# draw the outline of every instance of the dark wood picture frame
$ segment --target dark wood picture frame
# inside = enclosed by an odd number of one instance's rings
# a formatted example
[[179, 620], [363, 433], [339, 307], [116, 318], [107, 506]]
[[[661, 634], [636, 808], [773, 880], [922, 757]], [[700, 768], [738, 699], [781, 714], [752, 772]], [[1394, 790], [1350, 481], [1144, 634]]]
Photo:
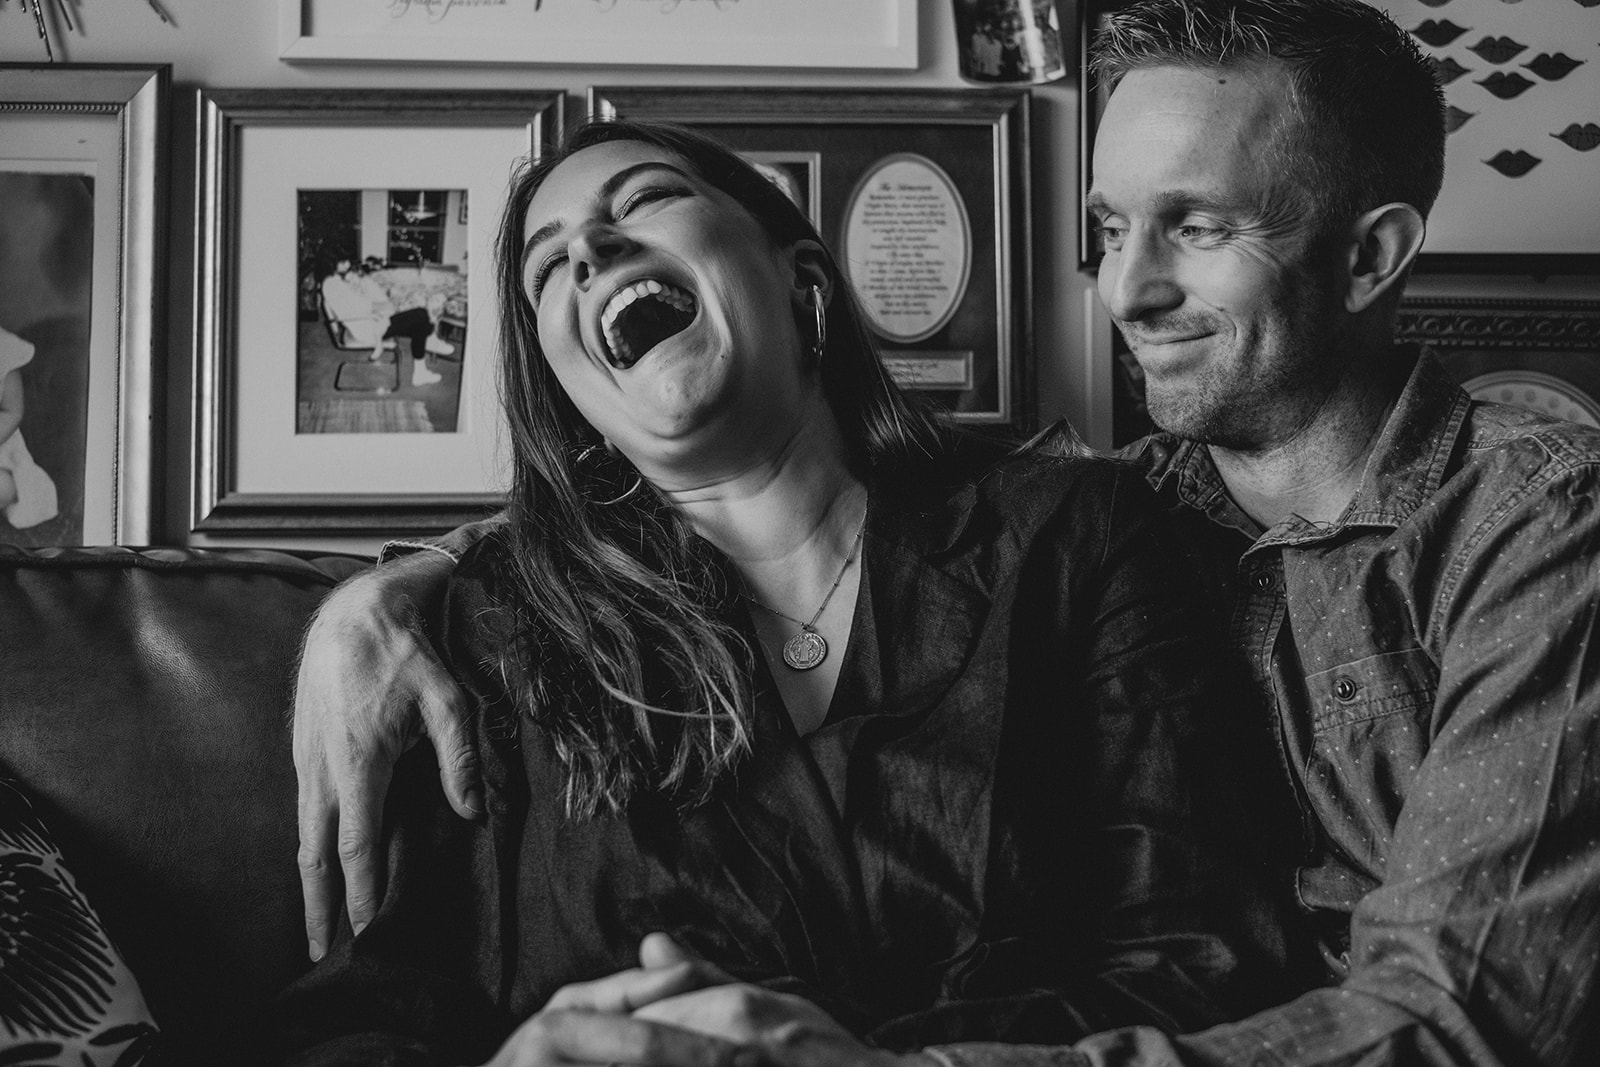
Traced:
[[879, 335], [881, 351], [895, 376], [962, 422], [1023, 429], [1032, 423], [1032, 356], [1029, 119], [1029, 94], [1020, 90], [905, 90], [745, 89], [596, 86], [589, 90], [589, 114], [600, 119], [632, 118], [674, 122], [704, 129], [737, 150], [819, 153], [821, 160], [820, 233], [848, 270], [845, 224], [865, 180], [898, 156], [931, 163], [948, 177], [970, 220], [970, 274], [946, 320], [930, 335], [906, 342]]

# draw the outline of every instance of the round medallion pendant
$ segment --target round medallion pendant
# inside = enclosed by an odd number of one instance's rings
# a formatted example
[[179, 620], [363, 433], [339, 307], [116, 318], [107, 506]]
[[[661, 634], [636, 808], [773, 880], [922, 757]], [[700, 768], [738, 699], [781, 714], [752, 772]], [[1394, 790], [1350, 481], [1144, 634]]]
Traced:
[[824, 660], [829, 649], [823, 637], [814, 631], [807, 629], [800, 632], [786, 642], [783, 647], [782, 656], [786, 665], [795, 670], [808, 670], [814, 668]]

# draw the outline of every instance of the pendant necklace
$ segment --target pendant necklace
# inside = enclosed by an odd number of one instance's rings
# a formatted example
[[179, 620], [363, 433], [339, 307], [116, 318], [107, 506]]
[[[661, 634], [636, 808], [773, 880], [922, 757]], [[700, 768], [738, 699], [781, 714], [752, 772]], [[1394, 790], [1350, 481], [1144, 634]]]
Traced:
[[809, 670], [821, 664], [829, 652], [827, 642], [815, 628], [816, 623], [836, 592], [855, 557], [864, 532], [866, 518], [864, 514], [851, 548], [833, 583], [809, 622], [804, 622], [777, 610], [746, 594], [746, 600], [773, 615], [797, 624], [801, 627], [800, 631], [783, 644], [782, 659], [786, 666], [797, 671]]

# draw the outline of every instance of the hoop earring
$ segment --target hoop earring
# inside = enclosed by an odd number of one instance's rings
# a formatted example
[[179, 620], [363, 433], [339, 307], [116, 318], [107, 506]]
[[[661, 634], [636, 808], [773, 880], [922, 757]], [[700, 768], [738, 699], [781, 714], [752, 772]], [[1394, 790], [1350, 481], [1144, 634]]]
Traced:
[[813, 295], [813, 307], [815, 315], [815, 323], [816, 339], [812, 349], [813, 355], [820, 361], [824, 351], [826, 336], [826, 322], [825, 318], [826, 308], [821, 287], [814, 284], [811, 288]]
[[[598, 500], [588, 494], [583, 487], [585, 481], [590, 480], [596, 482], [609, 481], [606, 475], [592, 459], [596, 454], [607, 455], [609, 450], [602, 444], [594, 444], [586, 447], [576, 454], [573, 460], [573, 465], [579, 475], [578, 482], [578, 492], [587, 501], [598, 506], [605, 507], [620, 504], [636, 494], [643, 487], [643, 476], [635, 469], [634, 482], [620, 494], [606, 500]], [[592, 479], [587, 479], [581, 476], [591, 473], [583, 471], [582, 467], [588, 461], [592, 469]]]

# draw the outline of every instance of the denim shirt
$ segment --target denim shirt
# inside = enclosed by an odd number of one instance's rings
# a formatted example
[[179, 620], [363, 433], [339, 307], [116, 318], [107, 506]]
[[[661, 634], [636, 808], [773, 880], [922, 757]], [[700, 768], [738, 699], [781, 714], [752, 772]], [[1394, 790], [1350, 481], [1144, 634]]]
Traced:
[[1600, 1063], [1600, 638], [1600, 432], [1499, 405], [1474, 402], [1424, 352], [1382, 433], [1352, 504], [1338, 521], [1320, 525], [1292, 516], [1263, 531], [1229, 497], [1205, 447], [1166, 435], [1147, 439], [1133, 453], [1187, 538], [1238, 660], [1270, 705], [1270, 716], [1216, 725], [1276, 753], [1274, 796], [1284, 818], [1264, 830], [1282, 855], [1284, 877], [1329, 968], [1329, 985], [1241, 1021], [1176, 1039], [1140, 1029], [1101, 1034], [1072, 1048], [953, 1046], [935, 1052], [948, 1064], [1541, 1064]]

